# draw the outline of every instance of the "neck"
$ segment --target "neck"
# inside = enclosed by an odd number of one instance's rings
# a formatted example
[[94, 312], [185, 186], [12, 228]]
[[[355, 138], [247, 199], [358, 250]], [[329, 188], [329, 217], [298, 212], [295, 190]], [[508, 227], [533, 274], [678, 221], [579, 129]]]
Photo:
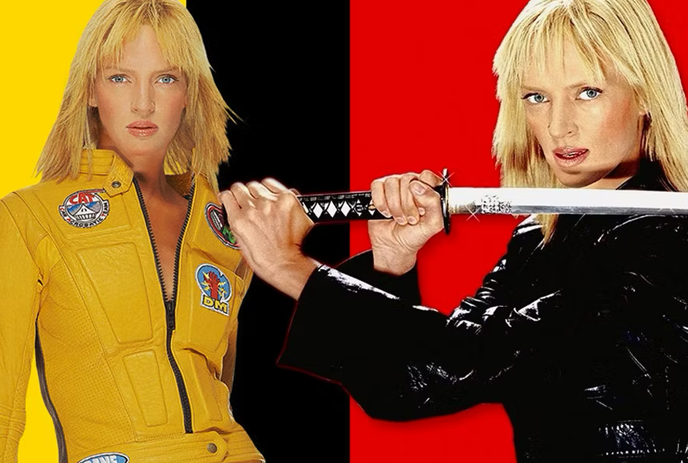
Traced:
[[168, 183], [163, 171], [162, 169], [158, 172], [143, 172], [134, 170], [134, 177], [136, 180], [142, 193], [147, 200], [152, 199], [170, 200], [171, 198], [179, 195]]
[[165, 175], [164, 166], [164, 153], [161, 155], [139, 156], [127, 156], [115, 150], [116, 153], [131, 169], [142, 193], [147, 201], [154, 200], [173, 201], [180, 196], [169, 184]]
[[616, 189], [625, 182], [635, 175], [639, 169], [641, 160], [639, 155], [630, 160], [622, 163], [611, 172], [604, 177], [589, 185], [583, 188], [598, 189]]

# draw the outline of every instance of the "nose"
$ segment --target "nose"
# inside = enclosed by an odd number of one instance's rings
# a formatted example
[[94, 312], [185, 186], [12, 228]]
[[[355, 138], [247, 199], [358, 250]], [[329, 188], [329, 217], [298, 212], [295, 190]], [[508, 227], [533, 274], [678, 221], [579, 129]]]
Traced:
[[147, 82], [142, 82], [135, 86], [135, 87], [131, 102], [131, 111], [141, 116], [146, 116], [155, 111], [155, 91], [152, 85]]
[[563, 139], [576, 133], [578, 129], [575, 118], [575, 112], [574, 103], [560, 99], [559, 101], [553, 101], [550, 107], [548, 130], [553, 139]]

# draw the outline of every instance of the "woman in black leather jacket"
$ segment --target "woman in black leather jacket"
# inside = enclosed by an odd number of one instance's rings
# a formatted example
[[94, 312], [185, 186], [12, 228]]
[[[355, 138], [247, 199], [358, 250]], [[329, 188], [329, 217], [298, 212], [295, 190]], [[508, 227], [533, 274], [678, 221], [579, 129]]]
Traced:
[[[463, 301], [449, 317], [420, 305], [415, 269], [417, 251], [442, 227], [438, 196], [430, 187], [439, 180], [429, 172], [385, 177], [372, 183], [375, 206], [396, 220], [369, 223], [372, 252], [354, 258], [336, 270], [313, 262], [301, 254], [299, 244], [311, 225], [292, 194], [273, 180], [235, 185], [222, 198], [245, 257], [259, 276], [299, 301], [281, 363], [340, 382], [372, 417], [405, 420], [460, 411], [481, 402], [502, 402], [512, 422], [518, 462], [688, 462], [688, 281], [682, 268], [688, 257], [688, 219], [675, 216], [544, 216], [528, 218], [517, 227], [503, 257], [474, 296]], [[494, 138], [494, 151], [501, 166], [503, 186], [616, 188], [647, 190], [688, 190], [688, 124], [685, 101], [674, 59], [646, 0], [533, 0], [527, 5], [507, 34], [495, 57], [500, 111]]]

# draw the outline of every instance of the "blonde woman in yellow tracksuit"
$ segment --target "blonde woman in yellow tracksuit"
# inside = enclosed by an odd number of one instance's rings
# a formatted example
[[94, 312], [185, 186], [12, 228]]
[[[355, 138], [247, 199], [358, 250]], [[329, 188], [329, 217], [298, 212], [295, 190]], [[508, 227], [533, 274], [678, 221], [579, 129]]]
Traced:
[[237, 312], [252, 275], [241, 257], [216, 198], [218, 165], [229, 156], [225, 128], [230, 113], [214, 83], [197, 26], [185, 8], [175, 0], [105, 0], [84, 30], [73, 62], [59, 115], [39, 160], [40, 184], [7, 195], [0, 203], [0, 462], [14, 461], [25, 420], [24, 401], [34, 345], [46, 403], [55, 421], [62, 462], [257, 462], [263, 459], [241, 426], [234, 421], [229, 403], [235, 351]]

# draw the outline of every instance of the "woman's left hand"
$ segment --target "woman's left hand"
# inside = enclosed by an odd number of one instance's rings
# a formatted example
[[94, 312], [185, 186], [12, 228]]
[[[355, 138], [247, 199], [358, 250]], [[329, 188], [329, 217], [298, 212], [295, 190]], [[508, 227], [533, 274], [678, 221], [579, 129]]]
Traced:
[[317, 263], [303, 254], [301, 250], [302, 241], [314, 223], [305, 213], [295, 194], [275, 179], [267, 178], [261, 182], [235, 183], [226, 191], [220, 193], [219, 198], [224, 205], [232, 232], [237, 239], [242, 254], [257, 276], [281, 291], [297, 300], [312, 271], [317, 267]]

